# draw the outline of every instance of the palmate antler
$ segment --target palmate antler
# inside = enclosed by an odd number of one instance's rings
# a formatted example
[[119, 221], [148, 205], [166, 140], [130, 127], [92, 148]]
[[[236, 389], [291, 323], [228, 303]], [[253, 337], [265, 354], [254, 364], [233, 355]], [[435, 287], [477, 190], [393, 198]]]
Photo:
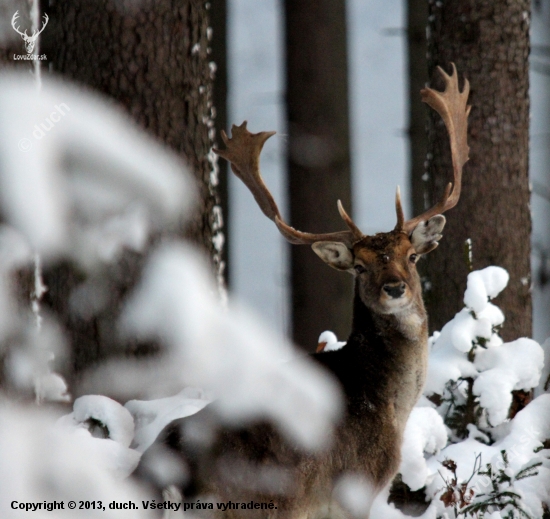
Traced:
[[399, 191], [397, 192], [396, 201], [397, 222], [396, 230], [401, 230], [410, 234], [420, 222], [426, 221], [434, 215], [441, 214], [454, 207], [460, 198], [463, 165], [469, 160], [469, 147], [467, 143], [467, 121], [471, 106], [467, 105], [470, 88], [468, 80], [464, 79], [464, 87], [461, 93], [458, 86], [458, 75], [454, 63], [452, 63], [452, 73], [449, 77], [441, 67], [437, 67], [445, 82], [445, 90], [441, 92], [429, 88], [421, 89], [422, 101], [426, 103], [440, 114], [445, 124], [449, 135], [453, 167], [454, 183], [448, 184], [440, 201], [431, 208], [420, 215], [405, 222], [404, 220]]
[[222, 129], [221, 136], [226, 146], [225, 150], [213, 149], [216, 153], [230, 162], [232, 171], [242, 180], [251, 192], [262, 211], [268, 218], [274, 221], [282, 235], [292, 244], [311, 244], [321, 241], [335, 241], [344, 243], [351, 248], [354, 243], [361, 240], [364, 236], [344, 210], [342, 204], [338, 200], [338, 209], [342, 218], [351, 230], [332, 233], [320, 234], [315, 234], [298, 231], [285, 223], [276, 203], [262, 178], [259, 165], [259, 157], [264, 144], [275, 132], [261, 132], [256, 134], [250, 133], [247, 129], [247, 123], [245, 120], [241, 126], [232, 125], [232, 137], [228, 138]]
[[[298, 231], [284, 222], [277, 205], [262, 178], [259, 165], [261, 151], [265, 142], [276, 132], [262, 132], [255, 134], [248, 132], [246, 120], [241, 126], [232, 125], [232, 137], [228, 138], [222, 129], [221, 136], [226, 146], [225, 150], [213, 149], [216, 153], [230, 162], [232, 170], [245, 184], [252, 193], [263, 213], [276, 224], [282, 235], [292, 244], [311, 244], [322, 241], [331, 241], [344, 243], [351, 249], [354, 244], [362, 240], [365, 236], [348, 215], [339, 200], [337, 205], [339, 213], [349, 230], [331, 233], [315, 234]], [[460, 196], [462, 171], [463, 166], [468, 159], [469, 148], [467, 144], [467, 119], [470, 109], [466, 104], [469, 92], [469, 82], [465, 80], [464, 91], [460, 92], [458, 88], [458, 76], [454, 63], [451, 77], [438, 67], [446, 83], [445, 91], [439, 92], [429, 88], [421, 90], [422, 100], [438, 112], [444, 120], [450, 138], [454, 176], [454, 185], [449, 183], [440, 202], [424, 213], [410, 220], [405, 221], [398, 187], [396, 199], [397, 224], [395, 230], [410, 234], [420, 222], [426, 221], [436, 214], [441, 214], [455, 206]]]

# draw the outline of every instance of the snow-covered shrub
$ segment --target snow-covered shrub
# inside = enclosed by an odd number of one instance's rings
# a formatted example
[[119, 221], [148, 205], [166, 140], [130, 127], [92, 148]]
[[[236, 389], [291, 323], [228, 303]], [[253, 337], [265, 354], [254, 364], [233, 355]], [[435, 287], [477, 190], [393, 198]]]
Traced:
[[[108, 505], [112, 502], [140, 502], [147, 494], [132, 481], [121, 479], [122, 473], [116, 465], [122, 458], [120, 454], [122, 449], [126, 458], [133, 456], [120, 443], [94, 438], [84, 428], [74, 429], [57, 425], [53, 413], [43, 408], [39, 409], [3, 400], [0, 405], [0, 516], [4, 519], [31, 517], [42, 519], [57, 517], [72, 519], [85, 517], [112, 519], [151, 519], [155, 516], [146, 510], [111, 510]], [[79, 501], [94, 503], [94, 508], [86, 510], [78, 509]], [[54, 501], [64, 504], [63, 510], [51, 509]], [[69, 509], [69, 501], [77, 502], [77, 509]], [[33, 504], [36, 508], [24, 508]]]
[[[429, 506], [422, 516], [426, 519], [484, 518], [488, 519], [521, 518], [541, 519], [550, 504], [550, 394], [541, 394], [514, 416], [509, 417], [514, 391], [529, 392], [538, 385], [544, 361], [543, 349], [533, 339], [521, 338], [505, 344], [497, 333], [504, 320], [503, 312], [490, 301], [507, 286], [508, 274], [503, 268], [490, 267], [470, 273], [464, 298], [465, 308], [429, 339], [431, 348], [427, 380], [423, 396], [411, 415], [406, 429], [402, 452], [403, 459], [400, 471], [404, 482], [413, 490], [424, 489]], [[373, 519], [405, 517], [401, 512], [379, 501], [374, 508]]]
[[[258, 418], [271, 420], [280, 431], [309, 451], [324, 445], [341, 410], [338, 386], [306, 357], [284, 364], [295, 355], [293, 346], [258, 323], [258, 318], [233, 302], [223, 305], [208, 261], [186, 242], [158, 237], [180, 229], [191, 209], [196, 190], [183, 162], [137, 129], [126, 116], [95, 95], [56, 81], [44, 80], [40, 89], [31, 78], [7, 74], [0, 76], [0, 204], [3, 220], [0, 230], [0, 357], [2, 364], [0, 399], [0, 517], [9, 519], [22, 516], [21, 510], [10, 505], [13, 500], [23, 503], [84, 500], [107, 507], [77, 509], [78, 517], [152, 517], [149, 510], [110, 511], [108, 503], [149, 499], [146, 491], [126, 477], [137, 465], [143, 452], [170, 420], [195, 413], [210, 402], [218, 420], [239, 425]], [[110, 296], [108, 270], [129, 250], [141, 259], [142, 268], [130, 286], [120, 315], [110, 316], [118, 342], [154, 341], [159, 352], [147, 360], [124, 357], [98, 366], [69, 385], [60, 374], [69, 362], [63, 320], [40, 306], [46, 290], [41, 270], [62, 261], [75, 267], [82, 279], [69, 296], [66, 307], [79, 319], [88, 319], [103, 311]], [[30, 305], [18, 292], [15, 272], [21, 269], [35, 273]], [[50, 403], [70, 401], [72, 394], [84, 395], [74, 401], [70, 415]], [[55, 123], [46, 134], [38, 125], [47, 119]], [[51, 516], [49, 510], [33, 510], [33, 517]], [[187, 385], [201, 386], [205, 391], [182, 389]]]

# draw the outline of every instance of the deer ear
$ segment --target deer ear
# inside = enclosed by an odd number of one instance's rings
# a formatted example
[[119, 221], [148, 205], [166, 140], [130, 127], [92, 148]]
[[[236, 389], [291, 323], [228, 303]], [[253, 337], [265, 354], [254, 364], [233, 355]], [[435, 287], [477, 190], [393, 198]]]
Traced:
[[441, 233], [447, 221], [443, 215], [435, 215], [428, 220], [419, 223], [413, 231], [410, 237], [410, 241], [418, 254], [425, 254], [432, 251], [438, 246], [438, 242], [442, 237]]
[[321, 241], [313, 243], [312, 248], [317, 255], [326, 263], [330, 266], [338, 270], [345, 271], [352, 269], [354, 260], [352, 253], [345, 244], [338, 242]]

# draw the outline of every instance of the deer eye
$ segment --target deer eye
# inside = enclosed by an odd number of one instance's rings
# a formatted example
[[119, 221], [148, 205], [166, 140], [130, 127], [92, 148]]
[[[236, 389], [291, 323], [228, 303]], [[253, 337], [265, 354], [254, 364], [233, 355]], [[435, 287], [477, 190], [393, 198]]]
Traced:
[[366, 268], [359, 264], [356, 264], [354, 267], [355, 270], [357, 274], [361, 274], [365, 272], [366, 272]]
[[411, 254], [410, 258], [409, 256], [409, 261], [412, 263], [416, 263], [417, 259], [418, 259], [418, 255], [416, 254]]

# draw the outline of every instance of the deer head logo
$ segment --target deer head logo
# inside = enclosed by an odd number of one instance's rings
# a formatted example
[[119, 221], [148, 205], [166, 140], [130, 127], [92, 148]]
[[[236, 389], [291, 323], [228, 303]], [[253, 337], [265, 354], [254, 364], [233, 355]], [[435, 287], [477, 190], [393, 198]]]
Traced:
[[24, 33], [19, 30], [19, 26], [16, 27], [16, 22], [19, 15], [17, 10], [12, 19], [11, 23], [14, 30], [21, 36], [25, 43], [25, 47], [28, 54], [30, 54], [33, 52], [36, 40], [46, 26], [49, 20], [47, 14], [44, 14], [43, 19], [43, 24], [41, 30], [35, 30], [31, 36], [27, 35], [26, 29]]

